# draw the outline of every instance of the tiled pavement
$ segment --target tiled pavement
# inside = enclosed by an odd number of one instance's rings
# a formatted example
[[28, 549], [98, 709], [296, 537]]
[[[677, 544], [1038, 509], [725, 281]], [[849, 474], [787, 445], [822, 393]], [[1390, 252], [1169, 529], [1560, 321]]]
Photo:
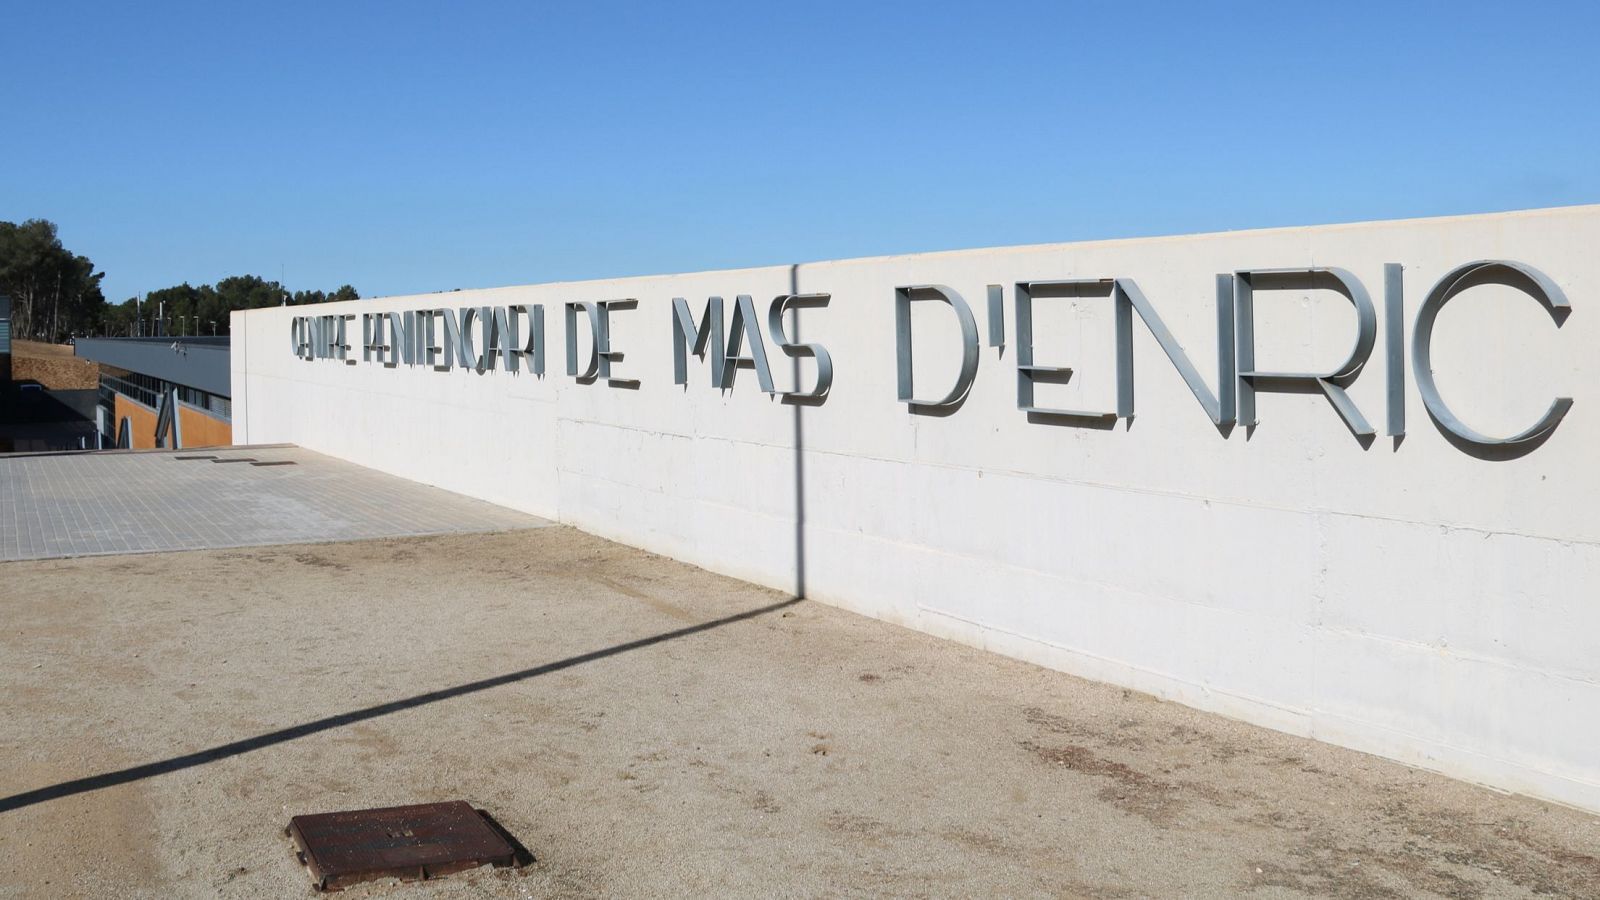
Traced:
[[0, 456], [0, 561], [114, 553], [130, 553], [344, 540], [442, 533], [509, 530], [550, 525], [546, 520], [364, 468], [292, 446], [160, 452]]

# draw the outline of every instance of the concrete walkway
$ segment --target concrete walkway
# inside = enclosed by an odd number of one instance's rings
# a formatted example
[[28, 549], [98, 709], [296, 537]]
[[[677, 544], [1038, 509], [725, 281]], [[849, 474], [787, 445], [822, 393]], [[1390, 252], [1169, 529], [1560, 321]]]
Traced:
[[524, 870], [470, 872], [419, 885], [359, 887], [341, 897], [929, 897], [1523, 898], [1600, 896], [1600, 817], [1488, 790], [1019, 663], [813, 603], [801, 602], [563, 527], [504, 533], [0, 564], [0, 897], [275, 898], [315, 896], [282, 831], [292, 814], [461, 799], [487, 810], [538, 858]]
[[549, 525], [548, 521], [323, 456], [297, 447], [283, 445], [166, 452], [124, 452], [0, 457], [0, 560], [216, 548], [446, 533], [491, 531]]

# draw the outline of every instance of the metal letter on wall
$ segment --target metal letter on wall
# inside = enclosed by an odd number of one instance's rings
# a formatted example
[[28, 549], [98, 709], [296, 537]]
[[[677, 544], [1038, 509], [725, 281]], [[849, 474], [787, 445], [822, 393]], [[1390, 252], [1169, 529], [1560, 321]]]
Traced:
[[[517, 362], [519, 358], [527, 361], [530, 369], [536, 376], [541, 377], [545, 374], [545, 343], [544, 308], [542, 304], [512, 305], [506, 308], [507, 320], [506, 345], [511, 348], [507, 368], [513, 372], [517, 371]], [[520, 331], [520, 317], [528, 319], [528, 335], [525, 343], [518, 346]]]
[[[567, 357], [567, 373], [581, 383], [588, 384], [605, 377], [609, 386], [631, 388], [639, 386], [637, 380], [612, 377], [611, 365], [623, 360], [625, 354], [610, 347], [610, 312], [615, 309], [630, 309], [636, 307], [637, 301], [632, 299], [597, 302], [570, 302], [565, 304], [565, 314]], [[577, 357], [577, 316], [580, 311], [585, 312], [590, 331], [590, 354], [584, 371], [579, 373]]]
[[476, 307], [461, 308], [459, 319], [456, 311], [448, 308], [441, 308], [433, 311], [434, 318], [441, 320], [443, 325], [442, 361], [436, 361], [435, 369], [446, 370], [455, 367], [474, 370], [479, 363], [471, 335], [472, 323], [477, 314]]
[[[756, 370], [760, 389], [769, 394], [776, 393], [752, 297], [748, 295], [737, 295], [724, 360], [724, 379], [723, 388], [729, 390], [733, 388], [737, 370], [742, 367]], [[750, 344], [750, 356], [742, 356], [742, 344], [747, 337]]]
[[454, 366], [459, 344], [459, 325], [453, 309], [441, 308], [432, 311], [432, 318], [441, 323], [442, 336], [438, 350], [440, 355], [433, 358], [436, 370], [448, 370]]
[[684, 297], [672, 298], [674, 363], [674, 384], [687, 385], [687, 358], [690, 353], [704, 358], [709, 349], [711, 356], [711, 379], [714, 387], [725, 388], [723, 326], [723, 297], [711, 296], [708, 301], [697, 328]]
[[363, 349], [362, 358], [363, 362], [372, 363], [375, 359], [381, 363], [386, 357], [388, 348], [384, 339], [384, 328], [387, 318], [381, 313], [362, 313], [363, 335]]
[[338, 358], [348, 365], [355, 365], [357, 360], [351, 352], [352, 348], [347, 335], [347, 323], [355, 320], [356, 314], [347, 314], [336, 317], [338, 322], [337, 331], [337, 350]]
[[1132, 313], [1137, 313], [1214, 425], [1226, 435], [1236, 422], [1237, 410], [1235, 367], [1234, 280], [1230, 274], [1218, 274], [1215, 280], [1215, 310], [1217, 334], [1217, 394], [1213, 394], [1186, 353], [1134, 281], [1126, 278], [1117, 278], [1117, 321], [1119, 373], [1119, 393], [1126, 385], [1128, 417], [1134, 414], [1134, 377], [1132, 357]]
[[[977, 367], [979, 342], [975, 320], [967, 303], [955, 289], [941, 285], [915, 285], [895, 287], [895, 307], [898, 399], [913, 413], [934, 413], [954, 411], [964, 401], [974, 381]], [[913, 378], [913, 348], [910, 304], [915, 301], [938, 301], [948, 304], [956, 314], [961, 331], [962, 361], [956, 382], [948, 394], [936, 401], [919, 400], [914, 397]]]
[[302, 319], [303, 336], [306, 348], [305, 359], [310, 360], [321, 358], [323, 354], [321, 348], [321, 317], [308, 317]]
[[407, 365], [415, 365], [421, 357], [418, 351], [420, 334], [417, 324], [417, 314], [411, 310], [401, 313], [389, 313], [390, 335], [390, 350], [386, 365], [392, 367], [400, 363]]
[[535, 375], [541, 377], [546, 373], [546, 352], [544, 307], [541, 303], [525, 307], [529, 317], [529, 331], [527, 340], [523, 348], [523, 358], [529, 361]]
[[1413, 332], [1413, 372], [1426, 409], [1441, 432], [1463, 449], [1496, 458], [1512, 458], [1531, 452], [1548, 438], [1573, 405], [1570, 397], [1556, 397], [1539, 420], [1529, 427], [1507, 438], [1492, 438], [1474, 430], [1453, 414], [1439, 393], [1431, 366], [1431, 337], [1438, 314], [1449, 300], [1471, 287], [1486, 284], [1497, 284], [1512, 287], [1527, 293], [1542, 305], [1559, 329], [1571, 309], [1562, 291], [1550, 278], [1531, 266], [1509, 260], [1484, 260], [1465, 264], [1446, 274], [1433, 287], [1419, 309]]
[[[586, 302], [569, 302], [564, 304], [564, 312], [566, 339], [567, 374], [581, 383], [592, 383], [597, 377], [600, 370], [600, 334], [598, 309], [595, 304]], [[580, 311], [586, 315], [590, 331], [590, 352], [588, 360], [582, 372], [579, 371], [577, 343], [577, 318]]]
[[623, 361], [625, 357], [624, 352], [614, 349], [611, 345], [611, 313], [616, 310], [632, 309], [637, 307], [637, 300], [629, 298], [602, 302], [597, 304], [598, 314], [598, 333], [596, 347], [599, 363], [599, 375], [607, 380], [608, 386], [622, 388], [637, 388], [640, 383], [637, 379], [618, 378], [613, 375], [612, 365]]
[[301, 359], [310, 360], [312, 356], [310, 349], [310, 342], [305, 317], [296, 316], [291, 319], [291, 342], [294, 354]]
[[[768, 324], [769, 332], [785, 355], [792, 359], [815, 358], [817, 366], [817, 378], [812, 390], [799, 391], [797, 363], [795, 391], [780, 392], [781, 402], [794, 404], [821, 405], [830, 390], [833, 377], [833, 366], [830, 354], [821, 344], [798, 343], [798, 310], [802, 308], [826, 308], [832, 295], [825, 293], [799, 295], [780, 295], [771, 302], [768, 312]], [[784, 328], [783, 313], [795, 309], [796, 337], [792, 339]]]
[[485, 334], [485, 340], [481, 342], [483, 346], [487, 347], [487, 334], [492, 325], [487, 308], [471, 307], [463, 307], [458, 311], [459, 327], [457, 338], [457, 362], [460, 367], [470, 369], [480, 373], [484, 371], [484, 353], [480, 353], [478, 346], [473, 337], [474, 325], [478, 325], [480, 330]]
[[[1349, 429], [1365, 447], [1376, 433], [1344, 390], [1356, 380], [1369, 357], [1376, 339], [1376, 313], [1364, 286], [1353, 274], [1343, 269], [1331, 267], [1244, 270], [1234, 273], [1237, 352], [1238, 418], [1241, 424], [1253, 428], [1257, 423], [1255, 394], [1259, 391], [1298, 393], [1319, 393], [1326, 397]], [[1347, 299], [1357, 311], [1358, 329], [1354, 346], [1346, 361], [1331, 373], [1264, 372], [1255, 370], [1253, 299], [1256, 290], [1306, 290], [1325, 289], [1334, 291]]]
[[[1118, 418], [1131, 419], [1135, 413], [1135, 388], [1133, 357], [1133, 315], [1137, 313], [1215, 426], [1225, 431], [1235, 423], [1233, 301], [1232, 276], [1219, 275], [1216, 282], [1216, 312], [1218, 336], [1218, 389], [1214, 395], [1182, 347], [1135, 282], [1125, 278], [1019, 282], [1015, 286], [1017, 345], [1018, 407], [1033, 417], [1055, 418], [1105, 427]], [[1112, 297], [1115, 311], [1116, 410], [1111, 412], [1057, 409], [1037, 406], [1033, 392], [1037, 383], [1067, 383], [1073, 369], [1034, 364], [1032, 300], [1050, 298], [1087, 298]]]
[[504, 317], [504, 308], [483, 306], [478, 308], [478, 319], [481, 324], [481, 342], [479, 350], [478, 372], [496, 369], [502, 354], [494, 342], [500, 333], [496, 316]]
[[1387, 412], [1386, 435], [1401, 438], [1405, 433], [1404, 323], [1403, 266], [1391, 263], [1384, 266], [1385, 284], [1385, 315]]
[[1033, 299], [1111, 297], [1115, 288], [1114, 278], [1045, 281], [1016, 283], [1015, 303], [1017, 407], [1031, 416], [1109, 425], [1119, 417], [1132, 416], [1131, 384], [1126, 384], [1120, 370], [1126, 357], [1122, 351], [1122, 322], [1118, 315], [1118, 364], [1117, 411], [1103, 412], [1040, 407], [1035, 402], [1035, 386], [1039, 383], [1066, 384], [1074, 372], [1070, 367], [1041, 366], [1035, 363], [1033, 349]]
[[514, 372], [518, 371], [517, 340], [511, 329], [511, 316], [507, 307], [499, 306], [491, 308], [484, 307], [482, 314], [484, 334], [483, 367], [487, 369], [499, 368], [504, 371]]
[[[416, 315], [416, 324], [419, 334], [419, 365], [438, 367], [438, 356], [442, 348], [438, 346], [436, 322], [438, 318], [437, 312], [433, 310], [417, 310]], [[444, 368], [448, 368], [448, 354]]]
[[988, 347], [1003, 348], [1004, 344], [1004, 320], [1003, 287], [998, 284], [986, 285], [987, 303]]

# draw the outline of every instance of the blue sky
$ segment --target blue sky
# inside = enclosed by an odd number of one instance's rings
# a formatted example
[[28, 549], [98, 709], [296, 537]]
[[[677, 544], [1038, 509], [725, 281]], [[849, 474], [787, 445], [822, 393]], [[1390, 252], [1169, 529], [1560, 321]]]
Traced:
[[680, 3], [13, 3], [0, 19], [0, 219], [52, 218], [68, 246], [104, 268], [108, 298], [246, 272], [284, 280], [294, 289], [354, 284], [365, 296], [956, 248], [1491, 211], [1600, 201], [1600, 3], [869, 3], [842, 4]]

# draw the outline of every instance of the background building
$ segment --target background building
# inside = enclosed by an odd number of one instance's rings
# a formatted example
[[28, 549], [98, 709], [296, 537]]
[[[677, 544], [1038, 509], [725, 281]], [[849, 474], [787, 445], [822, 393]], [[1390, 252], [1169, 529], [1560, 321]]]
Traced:
[[103, 446], [138, 449], [207, 447], [231, 444], [231, 419], [229, 341], [227, 337], [82, 338], [76, 343], [77, 356], [99, 363], [100, 373], [95, 422]]

